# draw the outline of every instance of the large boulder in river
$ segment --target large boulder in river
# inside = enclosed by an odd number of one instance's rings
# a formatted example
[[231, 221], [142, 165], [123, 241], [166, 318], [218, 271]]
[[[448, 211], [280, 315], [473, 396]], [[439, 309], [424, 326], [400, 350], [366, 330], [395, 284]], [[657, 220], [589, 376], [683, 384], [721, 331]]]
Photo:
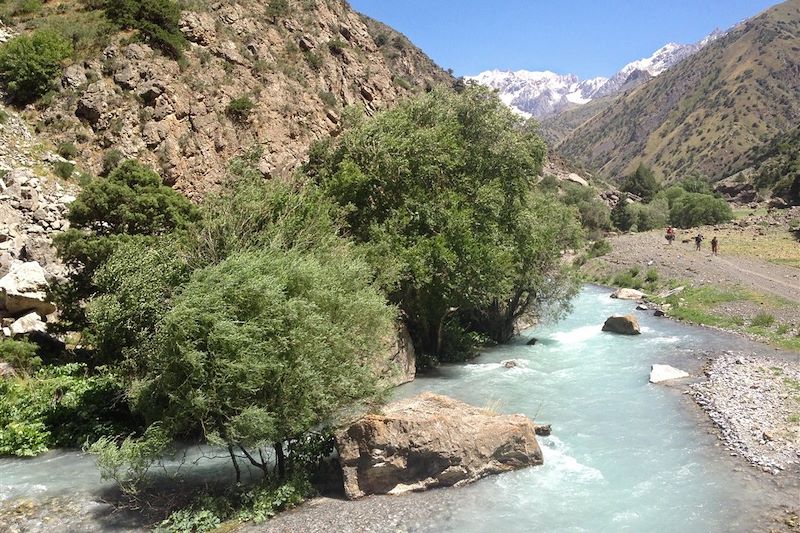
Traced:
[[337, 434], [336, 441], [343, 472], [345, 492], [348, 498], [353, 499], [372, 494], [395, 494], [437, 487], [464, 485], [486, 476], [543, 463], [542, 453], [536, 440], [534, 423], [524, 415], [501, 415], [440, 395], [424, 393], [418, 396], [392, 403], [383, 409], [383, 413], [366, 415]]
[[24, 262], [14, 260], [10, 266], [9, 272], [0, 279], [0, 305], [13, 315], [17, 315], [31, 311], [35, 311], [42, 316], [49, 315], [57, 309], [47, 298], [48, 283], [45, 277], [44, 270], [37, 261]]
[[615, 292], [611, 294], [611, 298], [623, 299], [626, 300], [641, 300], [645, 295], [644, 293], [638, 290], [629, 288], [618, 288]]
[[606, 320], [601, 330], [615, 333], [629, 335], [637, 335], [641, 333], [640, 327], [637, 318], [632, 315], [618, 316], [620, 315], [614, 315]]

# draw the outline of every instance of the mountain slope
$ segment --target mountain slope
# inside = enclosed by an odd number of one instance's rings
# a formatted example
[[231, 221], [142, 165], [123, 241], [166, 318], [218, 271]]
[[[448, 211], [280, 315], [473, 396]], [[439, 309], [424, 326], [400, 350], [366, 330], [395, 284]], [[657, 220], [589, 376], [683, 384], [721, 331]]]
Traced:
[[612, 178], [630, 172], [641, 162], [651, 166], [666, 179], [674, 180], [696, 172], [716, 181], [748, 166], [746, 155], [753, 147], [763, 144], [800, 122], [800, 0], [789, 0], [746, 22], [654, 79], [624, 95], [580, 126], [559, 145], [558, 150], [567, 157]]
[[[452, 83], [452, 78], [406, 40], [399, 46], [381, 42], [370, 32], [370, 26], [342, 0], [292, 0], [285, 2], [195, 0], [182, 15], [180, 29], [190, 44], [181, 61], [170, 59], [140, 42], [132, 42], [129, 31], [95, 37], [93, 47], [83, 47], [81, 59], [66, 69], [61, 89], [25, 111], [25, 118], [55, 143], [75, 144], [79, 168], [99, 174], [105, 162], [118, 157], [137, 158], [157, 168], [172, 185], [194, 198], [223, 181], [230, 158], [256, 147], [261, 150], [260, 170], [271, 177], [291, 175], [312, 141], [340, 131], [343, 109], [351, 105], [371, 113], [411, 94], [435, 85]], [[98, 3], [64, 2], [45, 3], [38, 14], [3, 21], [21, 33], [47, 24], [62, 28], [76, 17], [93, 20], [103, 13], [87, 7]], [[230, 107], [231, 101], [248, 108], [241, 114]]]

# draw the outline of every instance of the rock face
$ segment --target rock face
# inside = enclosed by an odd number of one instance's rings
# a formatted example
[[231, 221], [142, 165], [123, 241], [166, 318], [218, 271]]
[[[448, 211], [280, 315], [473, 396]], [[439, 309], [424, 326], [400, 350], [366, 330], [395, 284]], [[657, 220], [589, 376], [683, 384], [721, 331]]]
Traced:
[[602, 331], [628, 335], [637, 335], [641, 333], [639, 323], [635, 316], [631, 315], [620, 316], [616, 315], [607, 319], [602, 327]]
[[416, 372], [416, 358], [414, 345], [407, 327], [401, 323], [397, 327], [396, 334], [386, 342], [389, 346], [387, 352], [387, 357], [378, 361], [380, 367], [375, 370], [387, 384], [391, 386], [397, 386], [414, 380]]
[[649, 380], [650, 383], [656, 383], [689, 377], [689, 374], [686, 372], [668, 365], [655, 364], [651, 366], [651, 370]]
[[645, 295], [644, 293], [638, 290], [629, 288], [620, 288], [611, 294], [611, 298], [614, 298], [628, 300], [641, 300]]
[[[77, 147], [79, 168], [95, 174], [102, 170], [104, 154], [114, 149], [127, 158], [136, 158], [156, 168], [167, 182], [196, 200], [225, 181], [230, 159], [261, 147], [259, 170], [271, 177], [290, 177], [313, 141], [341, 131], [340, 117], [344, 107], [355, 106], [370, 115], [406, 97], [438, 85], [452, 85], [453, 79], [403, 36], [356, 13], [344, 2], [292, 2], [284, 15], [266, 17], [262, 0], [233, 0], [222, 2], [199, 0], [181, 14], [180, 30], [190, 43], [180, 64], [142, 43], [130, 42], [130, 34], [120, 33], [108, 35], [109, 44], [102, 52], [67, 67], [54, 102], [45, 110], [30, 110], [38, 115], [30, 120], [43, 125], [46, 136], [55, 143], [72, 143]], [[248, 97], [256, 104], [247, 121], [236, 122], [225, 114], [231, 100]]]
[[486, 476], [543, 463], [542, 453], [537, 443], [533, 421], [522, 415], [498, 415], [450, 398], [429, 393], [396, 402], [384, 408], [383, 414], [367, 415], [339, 433], [336, 438], [344, 479], [345, 492], [348, 498], [353, 499], [372, 494], [395, 494], [437, 487], [464, 485]]

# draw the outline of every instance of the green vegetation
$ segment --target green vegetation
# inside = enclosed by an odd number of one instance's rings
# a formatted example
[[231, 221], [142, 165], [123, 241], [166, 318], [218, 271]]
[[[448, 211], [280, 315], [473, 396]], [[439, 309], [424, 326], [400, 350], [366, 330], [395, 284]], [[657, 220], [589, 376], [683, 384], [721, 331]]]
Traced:
[[177, 2], [170, 0], [106, 0], [104, 7], [108, 18], [124, 29], [136, 29], [144, 41], [173, 59], [180, 59], [187, 43], [179, 28], [181, 9]]
[[26, 340], [20, 340], [2, 339], [0, 342], [0, 361], [8, 363], [18, 372], [29, 374], [42, 365], [42, 360], [38, 355], [38, 346]]
[[756, 327], [761, 327], [765, 328], [773, 325], [775, 321], [775, 317], [771, 314], [764, 312], [759, 312], [751, 321], [751, 326]]
[[627, 178], [623, 189], [643, 198], [646, 203], [620, 201], [611, 212], [611, 220], [616, 227], [623, 231], [647, 231], [671, 225], [682, 228], [688, 228], [706, 224], [715, 224], [733, 219], [733, 211], [727, 202], [711, 194], [709, 186], [702, 180], [691, 178], [664, 189], [660, 189], [651, 171], [641, 164], [636, 172]]
[[52, 88], [55, 79], [61, 71], [63, 62], [72, 52], [72, 45], [60, 35], [54, 32], [40, 30], [28, 35], [22, 35], [11, 40], [0, 48], [0, 78], [9, 100], [13, 104], [23, 106], [36, 100]]
[[[52, 447], [79, 447], [88, 441], [93, 441], [105, 435], [116, 435], [126, 431], [138, 421], [130, 412], [124, 398], [121, 382], [116, 376], [100, 369], [95, 373], [89, 373], [87, 366], [73, 363], [61, 366], [46, 366], [24, 379], [16, 380], [0, 380], [0, 396], [4, 397], [0, 405], [0, 455], [34, 456]], [[14, 349], [30, 356], [30, 349], [15, 347]], [[3, 347], [6, 354], [9, 347]]]
[[576, 244], [580, 233], [573, 210], [532, 188], [544, 155], [544, 145], [535, 133], [488, 91], [472, 86], [459, 95], [437, 90], [355, 125], [335, 141], [314, 146], [305, 170], [347, 211], [347, 231], [364, 246], [391, 301], [403, 310], [419, 352], [437, 360], [469, 357], [470, 334], [484, 335], [501, 343], [511, 336], [514, 321], [521, 316], [563, 312], [576, 287], [571, 274], [561, 265], [560, 251]]
[[254, 102], [247, 96], [244, 96], [230, 100], [226, 108], [226, 113], [234, 122], [244, 123], [248, 121], [252, 112], [256, 106]]
[[160, 176], [150, 169], [135, 161], [127, 161], [120, 165], [106, 178], [95, 178], [85, 185], [75, 202], [71, 204], [68, 216], [71, 228], [55, 237], [54, 242], [63, 260], [77, 271], [67, 284], [62, 285], [56, 292], [65, 326], [81, 329], [85, 323], [83, 302], [94, 293], [93, 274], [111, 255], [117, 245], [135, 238], [141, 239], [163, 234], [185, 227], [197, 217], [196, 209], [179, 193], [162, 184]]
[[639, 197], [645, 202], [649, 202], [659, 189], [659, 185], [652, 170], [647, 167], [643, 164], [639, 164], [635, 172], [626, 178], [622, 185], [622, 191], [632, 193]]
[[[593, 188], [580, 186], [578, 184], [566, 183], [563, 186], [563, 195], [561, 199], [565, 204], [576, 207], [579, 212], [582, 226], [588, 230], [589, 238], [596, 239], [600, 239], [604, 233], [612, 228], [610, 211], [607, 205], [599, 199], [596, 192]], [[546, 189], [551, 187], [551, 184], [543, 179], [539, 186]]]
[[57, 148], [57, 153], [62, 157], [69, 160], [74, 159], [78, 155], [78, 151], [74, 144], [70, 143], [60, 143]]

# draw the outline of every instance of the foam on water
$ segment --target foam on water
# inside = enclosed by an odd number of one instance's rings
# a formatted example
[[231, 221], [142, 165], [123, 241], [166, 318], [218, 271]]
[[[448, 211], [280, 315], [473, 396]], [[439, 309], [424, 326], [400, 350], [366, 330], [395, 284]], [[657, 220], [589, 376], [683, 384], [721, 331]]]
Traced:
[[[540, 340], [534, 345], [517, 344], [490, 350], [469, 365], [449, 365], [434, 377], [422, 377], [398, 391], [404, 397], [425, 390], [446, 394], [476, 405], [498, 404], [501, 412], [524, 413], [541, 423], [552, 423], [553, 435], [539, 439], [545, 465], [489, 478], [448, 496], [458, 512], [435, 520], [421, 529], [427, 531], [601, 531], [696, 532], [735, 531], [744, 529], [748, 510], [765, 504], [748, 491], [746, 478], [734, 471], [729, 459], [719, 452], [714, 437], [701, 429], [687, 413], [686, 398], [677, 392], [648, 384], [650, 364], [673, 363], [705, 349], [730, 349], [730, 339], [710, 331], [696, 329], [645, 313], [637, 314], [643, 334], [631, 337], [602, 332], [602, 324], [610, 314], [631, 314], [636, 303], [609, 298], [610, 290], [588, 286], [575, 301], [573, 312], [558, 324], [544, 324], [523, 334]], [[526, 363], [508, 370], [499, 362], [510, 358]]]

